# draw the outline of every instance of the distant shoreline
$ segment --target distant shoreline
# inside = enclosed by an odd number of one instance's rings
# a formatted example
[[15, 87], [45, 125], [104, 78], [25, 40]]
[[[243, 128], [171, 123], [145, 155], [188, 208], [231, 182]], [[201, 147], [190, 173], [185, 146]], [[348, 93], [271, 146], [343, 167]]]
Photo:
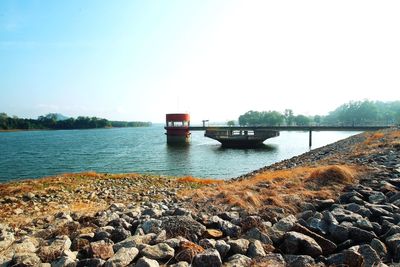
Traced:
[[111, 129], [130, 128], [139, 128], [146, 127], [150, 127], [153, 125], [150, 125], [146, 126], [138, 126], [120, 127], [113, 127], [95, 128], [83, 128], [65, 129], [10, 129], [8, 130], [0, 129], [0, 133], [3, 132], [21, 132], [40, 131], [51, 131], [70, 130], [85, 130], [104, 129]]

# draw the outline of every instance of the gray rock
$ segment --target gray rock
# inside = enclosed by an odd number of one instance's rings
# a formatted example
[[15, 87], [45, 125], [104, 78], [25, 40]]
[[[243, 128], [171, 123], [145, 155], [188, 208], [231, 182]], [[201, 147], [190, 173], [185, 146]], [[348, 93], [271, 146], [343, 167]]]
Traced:
[[244, 237], [247, 239], [255, 239], [261, 241], [262, 243], [272, 245], [273, 243], [272, 241], [266, 233], [264, 233], [257, 228], [252, 228], [246, 232]]
[[357, 221], [358, 219], [362, 219], [362, 216], [356, 213], [340, 208], [335, 208], [335, 209], [331, 211], [332, 215], [335, 217], [338, 222], [346, 221], [353, 222]]
[[261, 242], [258, 240], [254, 240], [250, 242], [247, 252], [247, 256], [248, 256], [251, 258], [259, 257], [263, 257], [267, 255], [266, 254], [263, 247]]
[[352, 247], [351, 246], [350, 250], [353, 250], [359, 253], [360, 253], [363, 258], [363, 262], [364, 266], [380, 266], [382, 262], [379, 256], [376, 252], [370, 245], [366, 244], [358, 246]]
[[239, 236], [241, 233], [241, 228], [238, 226], [228, 221], [224, 220], [221, 219], [218, 223], [218, 228], [227, 236], [235, 238]]
[[296, 217], [292, 215], [290, 215], [286, 217], [281, 219], [275, 224], [274, 223], [273, 228], [275, 228], [277, 230], [284, 232], [290, 231], [297, 221]]
[[[11, 245], [10, 250], [14, 252], [15, 253], [35, 253], [39, 244], [39, 242], [36, 238], [32, 237], [25, 237], [18, 240], [16, 241]], [[1, 236], [0, 238], [1, 240]]]
[[311, 229], [316, 232], [324, 235], [328, 232], [328, 228], [329, 228], [328, 224], [323, 220], [315, 218], [311, 218], [307, 221], [310, 228]]
[[4, 251], [6, 249], [14, 242], [15, 238], [13, 233], [11, 229], [8, 225], [0, 223], [0, 252]]
[[272, 239], [273, 242], [278, 242], [283, 236], [286, 232], [290, 231], [297, 221], [296, 216], [295, 218], [292, 214], [280, 220], [271, 227], [267, 228], [267, 232], [268, 236]]
[[356, 227], [350, 227], [349, 231], [349, 235], [350, 239], [351, 239], [357, 243], [368, 243], [372, 241], [372, 239], [373, 239], [377, 237], [374, 232], [367, 231]]
[[230, 245], [228, 244], [223, 240], [217, 240], [215, 246], [215, 250], [216, 248], [219, 253], [221, 258], [224, 259], [228, 253], [230, 249]]
[[319, 210], [323, 210], [328, 209], [336, 202], [332, 199], [318, 199], [316, 200], [315, 201], [315, 205], [318, 211]]
[[215, 248], [216, 242], [216, 240], [212, 239], [202, 239], [199, 241], [199, 245], [205, 249], [211, 248]]
[[304, 211], [296, 215], [297, 220], [298, 219], [302, 219], [306, 221], [311, 217], [313, 217], [313, 216], [315, 212], [311, 210], [308, 210]]
[[146, 247], [141, 250], [141, 254], [151, 259], [160, 260], [164, 260], [164, 259], [168, 260], [173, 257], [174, 257], [175, 250], [165, 243], [160, 243], [155, 245]]
[[362, 195], [356, 191], [352, 191], [350, 192], [346, 192], [341, 194], [339, 198], [340, 202], [343, 203], [348, 203], [349, 199], [355, 196], [361, 199], [363, 199], [363, 195]]
[[219, 254], [217, 250], [215, 249], [208, 249], [203, 252], [196, 255], [193, 260], [192, 266], [195, 267], [218, 267], [222, 266], [222, 262]]
[[154, 237], [155, 238], [151, 240], [150, 245], [152, 245], [156, 244], [161, 243], [167, 240], [166, 230], [162, 230]]
[[159, 267], [159, 263], [155, 260], [144, 257], [143, 257], [139, 259], [134, 266], [135, 267]]
[[374, 238], [371, 242], [370, 244], [371, 246], [376, 252], [380, 258], [385, 259], [387, 256], [388, 251], [387, 250], [386, 246], [383, 242], [376, 238]]
[[153, 218], [158, 218], [162, 216], [162, 210], [158, 208], [147, 208], [149, 209], [145, 209], [142, 213], [142, 215], [148, 215]]
[[69, 250], [72, 244], [72, 243], [68, 236], [60, 236], [53, 240], [52, 240], [48, 246], [42, 246], [38, 252], [38, 256], [40, 257], [42, 262], [51, 262], [55, 260], [62, 255], [65, 250]]
[[313, 258], [307, 255], [284, 255], [284, 258], [287, 264], [287, 266], [296, 267], [310, 267], [315, 266], [315, 262]]
[[281, 254], [274, 253], [270, 253], [265, 256], [266, 257], [258, 258], [256, 260], [254, 266], [268, 266], [281, 267], [285, 267], [287, 266], [285, 261]]
[[126, 209], [126, 205], [122, 203], [113, 203], [109, 208], [110, 210], [114, 212], [118, 211], [121, 212], [125, 210]]
[[246, 267], [250, 265], [252, 260], [248, 257], [244, 255], [238, 254], [236, 254], [228, 258], [227, 262], [225, 262], [223, 266], [226, 267]]
[[179, 236], [175, 238], [171, 238], [164, 241], [166, 242], [162, 242], [167, 244], [171, 247], [175, 249], [179, 248], [180, 247], [180, 243], [183, 241], [188, 241], [187, 239]]
[[400, 260], [400, 234], [396, 234], [386, 238], [385, 242], [387, 246], [391, 252], [393, 256], [394, 260], [396, 262]]
[[310, 237], [316, 241], [321, 248], [324, 255], [332, 254], [336, 249], [337, 248], [336, 244], [320, 235], [316, 233], [311, 231], [305, 227], [302, 226], [298, 224], [294, 224], [296, 225], [292, 228], [292, 230]]
[[356, 221], [354, 225], [355, 225], [355, 226], [367, 231], [373, 231], [374, 228], [373, 227], [371, 223], [368, 219], [362, 218], [364, 219], [360, 219]]
[[111, 231], [110, 238], [113, 242], [117, 243], [124, 240], [130, 236], [132, 236], [131, 235], [130, 231], [127, 230], [122, 227], [118, 227]]
[[141, 227], [146, 234], [150, 233], [154, 233], [156, 234], [160, 232], [161, 231], [161, 227], [162, 221], [157, 219], [152, 219], [145, 221], [141, 226]]
[[105, 261], [101, 259], [97, 258], [87, 258], [89, 259], [85, 259], [78, 261], [77, 266], [78, 267], [102, 267], [104, 265]]
[[332, 224], [338, 224], [338, 222], [335, 217], [334, 217], [330, 211], [326, 210], [324, 210], [323, 212], [322, 210], [323, 219], [328, 225], [328, 226]]
[[342, 266], [357, 267], [361, 267], [364, 261], [362, 255], [356, 251], [347, 249], [348, 250], [343, 250], [342, 252], [329, 256], [326, 260], [326, 264], [329, 266]]
[[369, 202], [374, 204], [378, 204], [386, 202], [386, 196], [381, 192], [376, 192], [372, 194], [369, 197]]
[[231, 247], [230, 251], [234, 254], [241, 254], [246, 255], [250, 242], [246, 239], [238, 239], [236, 240], [231, 240], [227, 242], [230, 247]]
[[152, 233], [150, 234], [149, 234], [141, 236], [139, 235], [131, 236], [124, 240], [118, 243], [113, 245], [113, 250], [116, 252], [120, 249], [124, 247], [126, 248], [135, 247], [139, 247], [139, 245], [145, 244], [149, 244], [151, 240], [153, 240], [156, 236], [156, 235]]
[[343, 242], [347, 240], [348, 240], [349, 234], [349, 228], [340, 225], [333, 224], [329, 226], [329, 232], [333, 240], [339, 243]]
[[122, 248], [117, 251], [110, 259], [108, 259], [104, 266], [105, 267], [121, 267], [126, 266], [135, 259], [139, 252], [137, 248], [132, 247], [130, 248]]
[[367, 208], [364, 206], [355, 203], [351, 203], [347, 205], [346, 204], [346, 209], [357, 214], [361, 215], [363, 217], [370, 218], [372, 216], [372, 212]]
[[191, 211], [188, 210], [183, 208], [178, 208], [174, 211], [173, 215], [178, 216], [190, 216], [190, 218], [192, 214]]
[[37, 266], [41, 264], [41, 260], [40, 259], [36, 254], [32, 253], [18, 253], [14, 255], [11, 262], [11, 266]]
[[181, 261], [175, 264], [170, 265], [169, 267], [189, 267], [189, 263], [188, 263], [184, 261]]
[[51, 263], [51, 267], [75, 267], [77, 264], [76, 260], [75, 260], [68, 257], [64, 256], [60, 258]]
[[180, 235], [192, 241], [197, 241], [200, 236], [206, 231], [206, 227], [198, 222], [187, 216], [167, 216], [161, 218], [162, 222], [162, 229], [166, 230], [168, 236], [172, 236], [174, 237]]
[[291, 231], [291, 232], [286, 233], [283, 237], [283, 241], [280, 248], [288, 254], [303, 254], [308, 255], [314, 257], [316, 257], [322, 254], [322, 249], [314, 239], [310, 237], [300, 233]]
[[235, 211], [230, 211], [232, 212], [224, 212], [220, 214], [218, 214], [219, 217], [224, 220], [231, 221], [235, 219], [239, 219], [239, 212]]

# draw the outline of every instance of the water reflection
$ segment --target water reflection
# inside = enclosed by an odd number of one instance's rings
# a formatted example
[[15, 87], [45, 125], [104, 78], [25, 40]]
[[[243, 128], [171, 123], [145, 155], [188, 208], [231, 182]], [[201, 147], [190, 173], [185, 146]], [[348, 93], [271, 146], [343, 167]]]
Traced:
[[174, 170], [178, 171], [178, 169], [182, 176], [183, 175], [190, 175], [192, 168], [191, 157], [190, 155], [191, 149], [190, 145], [186, 144], [176, 144], [172, 145], [166, 145], [165, 161], [166, 165], [166, 169], [173, 172]]

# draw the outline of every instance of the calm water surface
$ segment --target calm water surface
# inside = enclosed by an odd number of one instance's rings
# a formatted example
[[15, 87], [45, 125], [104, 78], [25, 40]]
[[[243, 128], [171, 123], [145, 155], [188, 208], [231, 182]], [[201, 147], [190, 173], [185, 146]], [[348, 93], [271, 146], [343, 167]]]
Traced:
[[[218, 142], [203, 136], [204, 132], [192, 132], [192, 141], [190, 145], [183, 147], [175, 147], [167, 146], [163, 126], [157, 125], [151, 127], [141, 128], [123, 128], [86, 130], [7, 132], [0, 133], [0, 182], [16, 179], [27, 178], [34, 178], [65, 173], [91, 171], [106, 173], [120, 173], [131, 172], [182, 176], [191, 175], [196, 177], [227, 178], [235, 177], [273, 163], [308, 151], [308, 132], [281, 132], [281, 136], [265, 141], [266, 147], [259, 149], [232, 149], [222, 148]], [[347, 137], [358, 132], [313, 132], [313, 148], [319, 147]]]

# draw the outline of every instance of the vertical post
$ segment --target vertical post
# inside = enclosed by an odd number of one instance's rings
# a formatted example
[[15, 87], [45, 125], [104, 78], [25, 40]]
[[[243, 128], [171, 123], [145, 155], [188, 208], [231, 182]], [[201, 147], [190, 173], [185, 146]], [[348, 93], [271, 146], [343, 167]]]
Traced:
[[312, 131], [310, 127], [309, 132], [309, 147], [312, 147]]

